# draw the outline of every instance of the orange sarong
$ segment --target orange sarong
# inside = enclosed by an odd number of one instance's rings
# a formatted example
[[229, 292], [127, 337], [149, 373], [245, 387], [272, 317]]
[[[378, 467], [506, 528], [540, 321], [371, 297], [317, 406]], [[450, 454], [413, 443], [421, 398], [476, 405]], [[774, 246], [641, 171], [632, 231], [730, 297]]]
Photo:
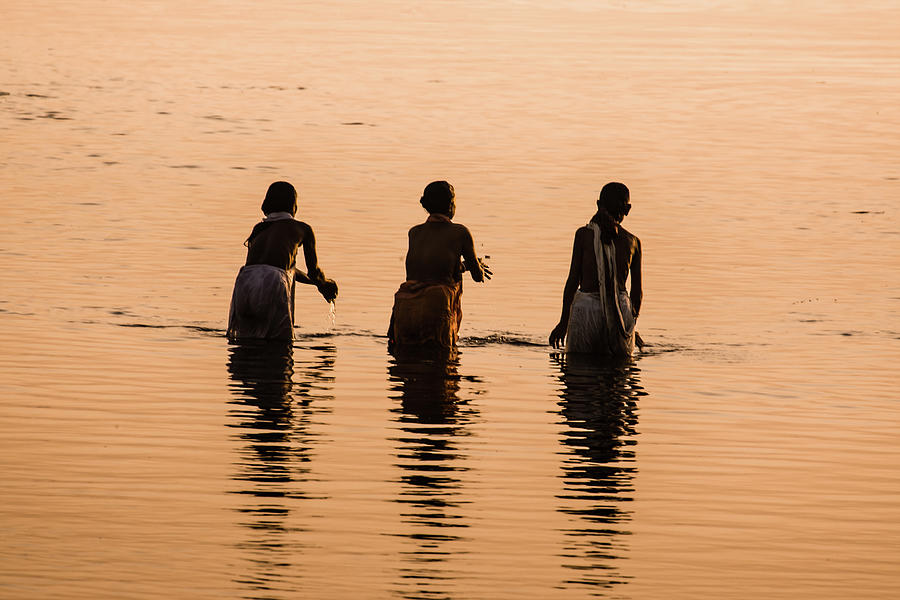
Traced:
[[460, 281], [454, 284], [414, 281], [409, 280], [403, 283], [395, 294], [388, 341], [397, 346], [430, 346], [450, 349], [456, 346], [462, 316], [461, 303], [462, 286]]

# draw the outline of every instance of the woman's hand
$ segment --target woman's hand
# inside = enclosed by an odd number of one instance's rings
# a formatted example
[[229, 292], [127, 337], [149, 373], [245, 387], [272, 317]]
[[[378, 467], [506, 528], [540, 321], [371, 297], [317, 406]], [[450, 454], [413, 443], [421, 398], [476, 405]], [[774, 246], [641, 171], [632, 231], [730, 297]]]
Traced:
[[[483, 278], [484, 279], [490, 280], [493, 273], [489, 266], [484, 260], [479, 257], [476, 257], [479, 266], [482, 272]], [[462, 260], [462, 264], [461, 269], [462, 272], [468, 271], [472, 272], [472, 270], [465, 260]], [[473, 277], [474, 280], [474, 274]]]
[[484, 275], [484, 278], [488, 280], [491, 279], [492, 271], [486, 262], [479, 257], [477, 260], [481, 268]]
[[323, 278], [316, 282], [317, 289], [319, 292], [327, 302], [333, 302], [338, 295], [338, 287], [335, 281], [331, 279]]
[[558, 348], [562, 348], [565, 340], [567, 329], [567, 323], [561, 321], [552, 331], [549, 338], [549, 343], [551, 347]]

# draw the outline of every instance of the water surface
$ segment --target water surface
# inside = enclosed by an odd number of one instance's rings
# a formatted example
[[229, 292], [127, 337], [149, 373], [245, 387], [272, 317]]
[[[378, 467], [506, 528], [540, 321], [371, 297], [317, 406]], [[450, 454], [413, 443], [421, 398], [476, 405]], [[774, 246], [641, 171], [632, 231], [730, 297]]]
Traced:
[[[0, 386], [0, 520], [0, 596], [14, 598], [576, 598], [886, 598], [900, 593], [900, 492], [896, 363], [900, 360], [898, 220], [900, 97], [896, 8], [889, 2], [842, 3], [599, 2], [462, 2], [430, 6], [394, 2], [296, 3], [156, 2], [133, 6], [83, 0], [67, 3], [11, 1], [0, 24]], [[645, 298], [638, 329], [650, 346], [630, 364], [606, 364], [560, 355], [543, 344], [557, 319], [574, 230], [589, 219], [599, 187], [611, 179], [630, 185], [634, 208], [625, 223], [643, 242]], [[384, 338], [393, 292], [402, 280], [407, 228], [425, 219], [417, 200], [425, 183], [446, 178], [457, 187], [458, 221], [469, 226], [496, 275], [487, 285], [465, 284], [461, 352], [450, 360], [393, 358]], [[325, 302], [310, 292], [297, 295], [298, 338], [293, 345], [230, 346], [223, 336], [230, 290], [267, 184], [286, 178], [300, 188], [300, 216], [315, 228], [322, 268], [342, 285], [334, 325]]]

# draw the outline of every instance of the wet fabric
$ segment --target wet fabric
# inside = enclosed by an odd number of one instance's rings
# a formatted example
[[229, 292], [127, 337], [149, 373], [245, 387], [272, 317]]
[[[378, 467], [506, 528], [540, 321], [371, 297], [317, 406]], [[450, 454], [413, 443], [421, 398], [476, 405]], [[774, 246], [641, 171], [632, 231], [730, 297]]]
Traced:
[[567, 352], [583, 352], [596, 353], [614, 356], [630, 356], [634, 351], [635, 323], [630, 298], [627, 292], [619, 287], [616, 273], [615, 244], [602, 242], [600, 227], [592, 222], [587, 226], [592, 229], [594, 237], [594, 248], [598, 272], [599, 292], [576, 291], [570, 310], [566, 346]]
[[451, 349], [455, 347], [462, 317], [461, 304], [462, 285], [458, 282], [452, 285], [447, 284], [412, 281], [405, 281], [395, 294], [389, 337], [392, 344], [399, 346], [428, 346]]
[[293, 269], [290, 274], [283, 269], [266, 264], [255, 264], [242, 266], [236, 278], [230, 308], [227, 334], [230, 339], [276, 339], [293, 340]]

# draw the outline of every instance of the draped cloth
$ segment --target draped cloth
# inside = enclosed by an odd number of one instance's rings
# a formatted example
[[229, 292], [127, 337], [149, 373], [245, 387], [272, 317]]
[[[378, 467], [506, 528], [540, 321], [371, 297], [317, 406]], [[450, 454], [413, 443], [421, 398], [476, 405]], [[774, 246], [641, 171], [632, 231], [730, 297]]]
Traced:
[[447, 349], [455, 348], [458, 338], [458, 332], [462, 317], [461, 304], [462, 282], [451, 284], [408, 280], [402, 284], [395, 294], [388, 341], [397, 346], [426, 346]]
[[594, 353], [620, 357], [629, 356], [633, 353], [635, 336], [635, 323], [629, 294], [623, 289], [619, 289], [616, 267], [615, 244], [612, 242], [602, 243], [600, 227], [592, 221], [588, 225], [593, 231], [595, 255], [598, 273], [598, 292], [585, 292], [578, 290], [572, 302], [568, 324], [566, 348], [568, 352]]
[[274, 266], [263, 264], [244, 265], [238, 273], [234, 286], [230, 308], [227, 334], [229, 339], [270, 339], [293, 340], [293, 289], [294, 285], [293, 268], [289, 272]]
[[[238, 273], [233, 290], [229, 313], [227, 335], [230, 340], [247, 339], [270, 339], [293, 340], [294, 310], [294, 267], [287, 270], [267, 264], [244, 265]], [[248, 248], [256, 236], [273, 222], [294, 219], [290, 212], [270, 212], [256, 225], [245, 243]]]

